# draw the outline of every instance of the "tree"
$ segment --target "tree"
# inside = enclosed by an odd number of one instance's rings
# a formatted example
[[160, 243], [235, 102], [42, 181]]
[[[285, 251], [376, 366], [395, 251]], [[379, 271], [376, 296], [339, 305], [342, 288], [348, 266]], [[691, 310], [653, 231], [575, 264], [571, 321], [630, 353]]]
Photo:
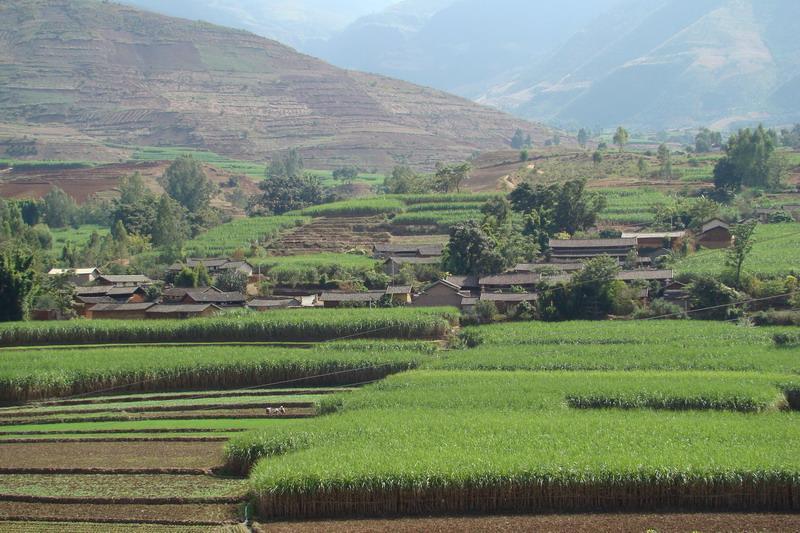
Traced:
[[460, 193], [460, 188], [463, 182], [469, 179], [469, 175], [472, 169], [470, 163], [460, 163], [447, 165], [437, 164], [436, 172], [434, 178], [434, 186], [437, 192], [449, 193], [454, 191]]
[[658, 149], [658, 157], [660, 165], [659, 173], [662, 179], [672, 180], [672, 159], [671, 152], [666, 144], [662, 143]]
[[121, 221], [129, 235], [151, 235], [156, 216], [156, 208], [157, 200], [155, 196], [146, 186], [140, 175], [137, 173], [131, 176], [121, 178], [119, 182], [120, 197], [114, 200], [112, 204], [112, 224]]
[[69, 280], [69, 275], [47, 275], [35, 292], [35, 309], [54, 310], [58, 311], [61, 318], [73, 318], [76, 316], [73, 306], [75, 291], [74, 285]]
[[578, 145], [585, 149], [587, 146], [589, 139], [589, 135], [587, 131], [583, 128], [581, 128], [578, 133], [577, 136]]
[[248, 209], [250, 216], [261, 215], [280, 215], [289, 211], [301, 209], [313, 205], [324, 203], [328, 198], [318, 177], [307, 175], [297, 177], [279, 176], [272, 177], [259, 183], [260, 194], [252, 197]]
[[649, 175], [649, 167], [644, 157], [640, 157], [637, 162], [637, 173], [640, 179], [645, 180]]
[[618, 146], [620, 152], [623, 152], [625, 147], [628, 143], [629, 139], [629, 132], [621, 126], [617, 128], [617, 129], [613, 137], [614, 144]]
[[190, 155], [184, 155], [177, 158], [167, 169], [162, 179], [162, 184], [167, 194], [190, 212], [197, 212], [208, 207], [214, 187], [203, 171], [201, 164]]
[[530, 137], [528, 134], [527, 138], [524, 133], [521, 129], [517, 129], [514, 134], [511, 140], [511, 145], [513, 149], [519, 150], [531, 145], [530, 144]]
[[481, 208], [481, 213], [486, 217], [492, 217], [494, 221], [494, 224], [503, 224], [508, 221], [512, 211], [510, 202], [506, 198], [500, 197], [496, 197], [488, 200]]
[[112, 236], [115, 241], [123, 244], [127, 244], [128, 234], [126, 230], [122, 221], [119, 220], [112, 226], [111, 233]]
[[57, 187], [53, 187], [43, 198], [44, 206], [44, 219], [46, 224], [52, 228], [63, 228], [73, 224], [76, 218], [78, 209], [75, 200], [61, 189]]
[[594, 152], [592, 156], [592, 160], [594, 165], [599, 165], [603, 160], [603, 156], [602, 151], [598, 150]]
[[339, 180], [345, 183], [351, 183], [358, 177], [359, 171], [358, 167], [349, 166], [338, 168], [332, 172], [332, 176], [335, 180]]
[[726, 257], [726, 266], [731, 267], [735, 275], [735, 285], [740, 288], [741, 280], [741, 276], [743, 265], [751, 251], [754, 244], [753, 234], [757, 226], [757, 221], [754, 220], [733, 226], [731, 233], [733, 237], [733, 245], [728, 249]]
[[278, 155], [271, 161], [266, 170], [266, 177], [270, 179], [278, 178], [287, 179], [296, 179], [302, 177], [304, 173], [304, 163], [302, 158], [297, 150], [293, 148], [288, 151]]
[[184, 208], [174, 200], [166, 195], [162, 195], [156, 210], [156, 215], [152, 230], [153, 245], [179, 250], [189, 234], [189, 229], [186, 220], [186, 213]]
[[718, 189], [737, 191], [743, 186], [774, 189], [780, 186], [785, 170], [780, 158], [775, 153], [777, 145], [777, 134], [772, 130], [766, 130], [760, 125], [756, 130], [743, 129], [729, 139], [725, 148], [726, 156], [717, 163], [714, 173], [715, 185]]
[[695, 152], [700, 153], [704, 153], [711, 152], [713, 148], [722, 144], [722, 138], [721, 133], [712, 131], [707, 128], [702, 128], [695, 138]]
[[208, 287], [212, 285], [212, 280], [205, 265], [202, 262], [197, 264], [194, 270], [193, 274], [196, 281], [196, 287]]
[[186, 288], [194, 288], [198, 286], [196, 272], [188, 267], [184, 267], [176, 276], [174, 280], [175, 287]]
[[24, 319], [30, 306], [30, 301], [36, 285], [36, 274], [33, 267], [34, 259], [33, 254], [19, 249], [0, 251], [0, 322], [19, 321]]
[[225, 270], [216, 277], [214, 285], [219, 289], [226, 292], [236, 292], [245, 293], [247, 288], [248, 279], [247, 275], [239, 271], [233, 270]]
[[462, 275], [472, 275], [495, 274], [503, 271], [505, 264], [504, 259], [500, 254], [490, 236], [474, 221], [464, 223], [453, 226], [450, 231], [450, 238], [444, 252], [443, 261], [443, 269], [453, 274]]
[[539, 185], [533, 186], [527, 183], [520, 184], [508, 197], [514, 210], [525, 215], [535, 212], [539, 224], [551, 235], [564, 231], [573, 234], [577, 231], [589, 229], [595, 225], [599, 214], [606, 206], [606, 198], [598, 194], [585, 191], [586, 180], [571, 180], [560, 185], [556, 184], [547, 186]]
[[395, 166], [391, 174], [385, 177], [384, 186], [389, 194], [422, 194], [432, 192], [432, 182], [428, 177], [418, 174], [414, 170], [407, 166]]
[[616, 278], [620, 271], [619, 261], [608, 256], [600, 256], [586, 261], [583, 269], [578, 271], [573, 277], [571, 283], [572, 301], [576, 314], [576, 318], [603, 318], [609, 314], [614, 304], [614, 285]]
[[740, 312], [734, 304], [743, 301], [744, 297], [732, 288], [728, 287], [713, 277], [701, 277], [692, 282], [687, 288], [689, 293], [689, 303], [693, 311], [692, 316], [696, 318], [710, 320], [723, 320], [738, 317]]

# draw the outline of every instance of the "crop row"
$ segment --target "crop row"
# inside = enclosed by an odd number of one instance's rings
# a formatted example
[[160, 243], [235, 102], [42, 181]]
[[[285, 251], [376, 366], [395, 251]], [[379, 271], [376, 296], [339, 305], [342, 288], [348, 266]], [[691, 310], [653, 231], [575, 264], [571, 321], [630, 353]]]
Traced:
[[301, 225], [307, 222], [309, 218], [297, 216], [278, 216], [274, 217], [258, 217], [235, 220], [212, 229], [186, 243], [185, 248], [189, 254], [202, 257], [211, 257], [231, 255], [237, 250], [247, 251], [253, 246], [260, 245], [277, 237], [281, 232]]
[[368, 198], [362, 199], [349, 200], [309, 207], [299, 212], [303, 215], [315, 217], [336, 216], [369, 216], [393, 214], [402, 212], [404, 208], [404, 204], [400, 200], [388, 198]]
[[231, 389], [256, 386], [290, 386], [305, 387], [346, 385], [376, 379], [398, 371], [416, 367], [431, 355], [421, 351], [376, 351], [240, 347], [232, 348], [210, 347], [178, 347], [167, 346], [112, 348], [86, 351], [78, 348], [65, 348], [42, 350], [16, 350], [6, 353], [0, 360], [0, 402], [15, 402], [76, 395], [110, 389], [116, 392], [145, 392], [217, 389]]
[[344, 338], [394, 338], [425, 339], [440, 338], [449, 331], [450, 324], [458, 321], [455, 310], [431, 308], [427, 309], [335, 310], [290, 310], [279, 313], [223, 315], [215, 317], [184, 320], [137, 320], [131, 321], [111, 320], [29, 323], [12, 323], [0, 325], [0, 346], [22, 346], [68, 344], [142, 343], [167, 342], [257, 342], [326, 341]]

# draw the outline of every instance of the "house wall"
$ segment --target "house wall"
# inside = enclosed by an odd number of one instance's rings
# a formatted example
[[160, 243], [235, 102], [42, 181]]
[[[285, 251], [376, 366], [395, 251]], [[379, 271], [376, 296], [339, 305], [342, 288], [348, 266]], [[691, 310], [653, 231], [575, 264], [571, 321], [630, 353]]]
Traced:
[[146, 310], [136, 311], [91, 311], [91, 310], [86, 313], [88, 318], [97, 320], [102, 319], [134, 320], [146, 319]]
[[730, 231], [723, 228], [716, 228], [700, 235], [697, 241], [700, 246], [711, 249], [716, 249], [727, 248], [731, 246], [732, 238]]
[[434, 286], [413, 300], [412, 306], [419, 307], [437, 307], [446, 306], [461, 307], [461, 302], [463, 297], [454, 290], [443, 285], [439, 284]]

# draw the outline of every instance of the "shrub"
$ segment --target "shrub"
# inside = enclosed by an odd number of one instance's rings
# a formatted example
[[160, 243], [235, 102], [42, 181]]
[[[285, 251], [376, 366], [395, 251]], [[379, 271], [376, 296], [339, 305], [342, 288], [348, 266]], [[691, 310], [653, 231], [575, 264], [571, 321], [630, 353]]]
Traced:
[[634, 316], [637, 319], [661, 318], [668, 319], [683, 319], [687, 316], [684, 310], [678, 305], [663, 299], [656, 299], [652, 301], [648, 307], [638, 310]]

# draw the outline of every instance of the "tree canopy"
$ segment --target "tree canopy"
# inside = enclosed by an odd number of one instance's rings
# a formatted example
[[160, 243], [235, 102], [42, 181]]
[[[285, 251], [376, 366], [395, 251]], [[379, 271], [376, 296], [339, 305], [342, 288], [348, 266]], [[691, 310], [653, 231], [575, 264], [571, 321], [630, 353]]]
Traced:
[[561, 231], [573, 234], [577, 231], [589, 229], [596, 224], [598, 215], [606, 207], [606, 199], [601, 195], [585, 191], [586, 180], [572, 180], [561, 184], [546, 185], [523, 183], [509, 195], [509, 199], [515, 211], [525, 214], [536, 212], [542, 226], [550, 236]]
[[214, 187], [203, 171], [201, 164], [190, 155], [184, 155], [177, 158], [167, 169], [162, 179], [162, 184], [167, 194], [190, 212], [195, 213], [208, 207]]
[[719, 189], [739, 191], [743, 186], [770, 189], [774, 189], [780, 186], [785, 170], [785, 163], [780, 155], [775, 153], [778, 143], [777, 134], [772, 130], [765, 130], [761, 125], [754, 130], [743, 129], [729, 139], [725, 147], [726, 156], [719, 161], [714, 170], [714, 176], [715, 186]]
[[301, 209], [314, 205], [324, 203], [328, 198], [318, 177], [308, 175], [303, 175], [298, 177], [282, 176], [276, 176], [266, 179], [258, 184], [261, 193], [252, 197], [247, 211], [252, 215], [280, 215], [290, 211]]

